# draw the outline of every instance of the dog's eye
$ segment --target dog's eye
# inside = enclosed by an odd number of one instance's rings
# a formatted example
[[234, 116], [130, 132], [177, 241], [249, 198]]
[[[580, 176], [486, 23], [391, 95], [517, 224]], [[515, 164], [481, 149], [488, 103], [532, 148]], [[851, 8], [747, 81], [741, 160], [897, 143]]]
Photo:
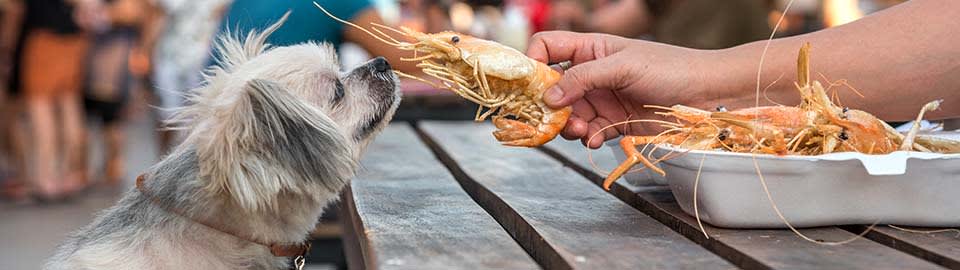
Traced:
[[340, 102], [343, 98], [345, 94], [344, 85], [340, 82], [342, 81], [337, 80], [335, 83], [335, 89], [334, 96], [332, 102], [335, 104]]

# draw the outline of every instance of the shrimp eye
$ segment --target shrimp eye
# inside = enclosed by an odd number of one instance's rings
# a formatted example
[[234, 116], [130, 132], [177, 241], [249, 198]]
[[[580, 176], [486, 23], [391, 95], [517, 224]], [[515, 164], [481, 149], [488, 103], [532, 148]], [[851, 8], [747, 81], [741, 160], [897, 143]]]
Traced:
[[716, 106], [716, 111], [721, 112], [726, 112], [728, 111], [726, 107], [722, 105], [721, 105], [717, 107]]
[[849, 107], [843, 107], [842, 110], [843, 113], [846, 113], [850, 110]]
[[841, 132], [838, 137], [840, 138], [838, 139], [844, 140], [844, 141], [849, 139], [849, 137], [845, 130], [843, 131], [841, 131]]
[[460, 41], [460, 37], [458, 36], [453, 36], [451, 39], [452, 42], [454, 43], [458, 43]]

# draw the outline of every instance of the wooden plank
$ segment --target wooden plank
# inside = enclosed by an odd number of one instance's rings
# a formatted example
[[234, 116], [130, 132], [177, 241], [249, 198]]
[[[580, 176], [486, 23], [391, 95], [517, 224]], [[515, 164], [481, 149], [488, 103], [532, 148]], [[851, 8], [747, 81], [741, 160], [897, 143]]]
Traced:
[[[888, 227], [878, 227], [866, 234], [866, 237], [877, 242], [913, 255], [951, 269], [960, 269], [960, 230], [955, 229], [946, 231], [931, 233], [922, 233], [903, 231]], [[939, 228], [911, 228], [907, 229], [924, 231], [937, 230]], [[859, 226], [850, 230], [856, 233], [862, 232], [865, 227]]]
[[352, 208], [358, 237], [362, 247], [365, 269], [538, 269], [538, 265], [531, 258], [498, 223], [466, 194], [443, 165], [438, 161], [407, 124], [392, 124], [370, 146], [363, 159], [361, 172], [352, 182], [347, 206]]
[[[695, 218], [682, 211], [668, 188], [664, 186], [634, 186], [622, 180], [615, 183], [610, 192], [617, 197], [672, 228], [685, 236], [733, 262], [738, 266], [749, 269], [821, 269], [825, 268], [848, 269], [937, 269], [941, 267], [931, 263], [865, 239], [839, 246], [828, 246], [807, 242], [788, 230], [735, 230], [718, 228], [703, 224], [710, 237], [706, 238], [697, 225]], [[548, 144], [544, 150], [547, 154], [557, 158], [592, 180], [598, 185], [602, 182], [603, 177], [593, 172], [584, 153], [583, 146], [576, 142], [558, 140]], [[834, 227], [826, 227], [800, 230], [805, 234], [815, 239], [830, 240], [840, 240], [854, 237], [853, 233]], [[616, 164], [612, 152], [608, 150], [593, 151], [593, 160]]]
[[342, 238], [344, 247], [344, 252], [348, 269], [355, 270], [368, 269], [365, 265], [364, 254], [369, 252], [367, 248], [369, 240], [365, 238], [361, 238], [358, 233], [363, 231], [362, 221], [358, 215], [354, 203], [352, 188], [348, 186], [342, 191], [341, 198], [342, 204], [340, 216], [344, 234]]
[[492, 126], [470, 123], [425, 122], [419, 126], [441, 160], [445, 162], [466, 190], [505, 227], [536, 260], [547, 269], [729, 269], [734, 267], [729, 263], [606, 193], [575, 172], [565, 168], [562, 164], [534, 149], [499, 146], [490, 134]]

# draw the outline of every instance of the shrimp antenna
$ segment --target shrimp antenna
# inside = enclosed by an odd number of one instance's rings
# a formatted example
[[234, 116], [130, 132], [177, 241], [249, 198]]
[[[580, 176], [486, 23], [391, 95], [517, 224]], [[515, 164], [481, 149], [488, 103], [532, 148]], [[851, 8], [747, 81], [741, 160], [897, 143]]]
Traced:
[[393, 70], [394, 73], [401, 77], [403, 77], [413, 79], [430, 85], [433, 87], [438, 88], [442, 88], [442, 87], [431, 81], [412, 75], [408, 74], [395, 70]]
[[408, 34], [396, 29], [379, 23], [373, 22], [369, 23], [374, 26], [383, 28], [390, 31], [406, 36]]
[[768, 97], [767, 92], [770, 88], [776, 84], [784, 75], [785, 74], [781, 73], [780, 76], [769, 84], [762, 90], [762, 94], [764, 98], [765, 99], [769, 102], [776, 105], [784, 106], [786, 106], [773, 100]]
[[[399, 43], [401, 42], [392, 37], [384, 33], [377, 28], [376, 27], [372, 27], [369, 29], [371, 29], [375, 32], [385, 37], [389, 40], [397, 44], [401, 44]], [[373, 24], [372, 22], [371, 24]]]
[[321, 11], [334, 20], [358, 29], [366, 33], [380, 41], [389, 45], [394, 46], [400, 46], [403, 44], [399, 42], [392, 42], [385, 39], [364, 28], [350, 22], [337, 17], [332, 14], [316, 2], [312, 3], [321, 10]]

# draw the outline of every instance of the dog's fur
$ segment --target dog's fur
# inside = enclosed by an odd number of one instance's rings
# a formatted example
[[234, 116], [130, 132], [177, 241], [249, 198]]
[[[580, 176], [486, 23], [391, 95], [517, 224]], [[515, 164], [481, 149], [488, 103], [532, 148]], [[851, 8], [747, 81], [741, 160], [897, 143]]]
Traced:
[[[336, 199], [340, 191], [354, 174], [360, 154], [373, 135], [383, 128], [392, 116], [399, 102], [398, 79], [389, 69], [384, 71], [384, 59], [376, 59], [347, 73], [340, 73], [335, 52], [331, 46], [310, 43], [272, 48], [264, 43], [267, 36], [281, 25], [282, 20], [260, 33], [249, 33], [243, 40], [228, 34], [218, 44], [220, 66], [207, 71], [205, 85], [194, 91], [191, 104], [178, 112], [178, 127], [189, 132], [184, 142], [146, 173], [145, 187], [158, 202], [153, 202], [138, 190], [131, 190], [114, 206], [106, 210], [91, 224], [70, 236], [46, 265], [48, 269], [283, 269], [289, 266], [290, 258], [274, 257], [267, 248], [206, 227], [191, 220], [202, 220], [267, 243], [297, 243], [304, 240], [327, 204]], [[192, 219], [187, 219], [162, 208], [176, 208]]]

